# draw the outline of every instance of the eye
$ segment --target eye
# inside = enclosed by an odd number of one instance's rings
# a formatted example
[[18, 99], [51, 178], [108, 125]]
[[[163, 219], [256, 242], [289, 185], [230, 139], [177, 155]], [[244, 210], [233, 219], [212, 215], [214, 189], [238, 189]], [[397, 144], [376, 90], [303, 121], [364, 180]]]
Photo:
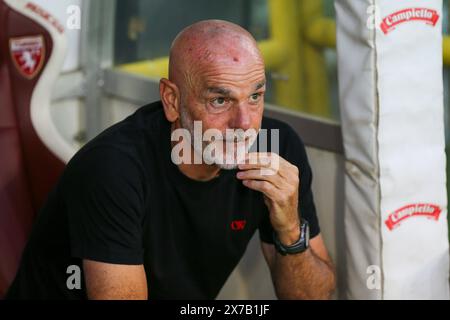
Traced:
[[222, 97], [220, 97], [213, 99], [211, 102], [211, 103], [213, 106], [218, 108], [223, 107], [227, 105], [228, 101], [227, 99]]
[[250, 98], [250, 102], [254, 103], [259, 102], [260, 99], [262, 95], [261, 93], [255, 93], [251, 95]]

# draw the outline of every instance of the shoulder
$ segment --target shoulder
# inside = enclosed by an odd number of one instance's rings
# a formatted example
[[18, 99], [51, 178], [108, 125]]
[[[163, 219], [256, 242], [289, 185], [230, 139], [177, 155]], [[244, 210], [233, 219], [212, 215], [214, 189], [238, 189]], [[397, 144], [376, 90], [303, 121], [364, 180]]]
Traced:
[[133, 157], [133, 155], [113, 146], [107, 145], [99, 145], [85, 150], [76, 155], [69, 161], [61, 179], [62, 185], [72, 190], [84, 190], [124, 188], [126, 185], [142, 191], [144, 190], [146, 172], [140, 162]]
[[162, 130], [164, 124], [166, 120], [164, 114], [162, 105], [160, 101], [157, 101], [140, 107], [133, 113], [124, 119], [110, 126], [102, 132], [87, 144], [88, 149], [91, 144], [111, 143], [117, 145], [124, 144], [122, 145], [135, 144], [146, 139], [156, 132]]
[[158, 135], [154, 133], [161, 131], [159, 130], [162, 125], [162, 107], [159, 101], [139, 108], [136, 112], [119, 122], [106, 129], [80, 149], [68, 163], [66, 170], [81, 170], [95, 174], [99, 174], [103, 172], [124, 170], [127, 171], [138, 171], [142, 174], [146, 168], [145, 163], [152, 145], [158, 143]]

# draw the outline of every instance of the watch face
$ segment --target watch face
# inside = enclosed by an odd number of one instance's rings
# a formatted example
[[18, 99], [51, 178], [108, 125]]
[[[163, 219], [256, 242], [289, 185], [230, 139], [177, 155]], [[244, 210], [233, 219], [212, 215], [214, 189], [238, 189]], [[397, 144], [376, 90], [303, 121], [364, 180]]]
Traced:
[[306, 233], [305, 236], [305, 247], [306, 249], [309, 245], [309, 240], [310, 234], [309, 230], [309, 226], [307, 223], [305, 233]]
[[301, 225], [301, 240], [303, 240], [302, 246], [305, 251], [308, 247], [309, 245], [309, 235], [310, 237], [309, 230], [309, 225], [307, 221], [303, 219], [302, 218]]

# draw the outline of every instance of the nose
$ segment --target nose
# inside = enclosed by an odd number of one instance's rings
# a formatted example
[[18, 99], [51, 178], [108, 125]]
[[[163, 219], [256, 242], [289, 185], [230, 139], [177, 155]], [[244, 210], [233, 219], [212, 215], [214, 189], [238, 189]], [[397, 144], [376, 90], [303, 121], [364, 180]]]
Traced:
[[241, 103], [241, 104], [235, 106], [233, 114], [231, 120], [230, 127], [234, 129], [240, 129], [247, 130], [251, 128], [251, 115], [249, 109], [245, 104]]

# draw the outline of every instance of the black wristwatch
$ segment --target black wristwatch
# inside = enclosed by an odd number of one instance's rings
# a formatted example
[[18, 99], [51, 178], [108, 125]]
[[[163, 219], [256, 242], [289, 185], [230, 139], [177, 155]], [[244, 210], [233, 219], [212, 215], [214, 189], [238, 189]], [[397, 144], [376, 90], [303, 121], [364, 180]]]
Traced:
[[294, 244], [287, 246], [283, 245], [280, 241], [278, 237], [276, 232], [273, 233], [273, 238], [275, 247], [280, 254], [284, 256], [290, 254], [295, 254], [304, 252], [308, 248], [309, 244], [309, 226], [307, 221], [301, 218], [300, 229], [300, 236], [298, 240]]

